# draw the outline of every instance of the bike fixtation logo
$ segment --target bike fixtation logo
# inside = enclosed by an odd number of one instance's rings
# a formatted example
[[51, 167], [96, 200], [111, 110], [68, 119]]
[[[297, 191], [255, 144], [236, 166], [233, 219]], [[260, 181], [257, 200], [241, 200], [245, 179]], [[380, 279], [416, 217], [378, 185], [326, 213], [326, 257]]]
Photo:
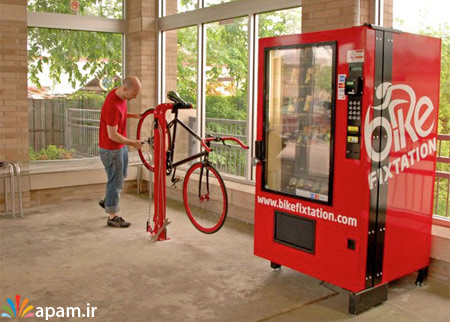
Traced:
[[[376, 97], [380, 100], [384, 98], [383, 103], [377, 106], [369, 106], [365, 118], [365, 128], [364, 139], [367, 154], [372, 161], [379, 162], [384, 160], [388, 157], [393, 145], [395, 153], [400, 151], [406, 147], [406, 133], [414, 144], [421, 138], [426, 138], [432, 131], [435, 125], [435, 120], [429, 121], [430, 116], [433, 114], [434, 106], [431, 100], [428, 96], [422, 96], [417, 100], [415, 92], [413, 88], [404, 84], [391, 85], [388, 81], [378, 86], [375, 92]], [[382, 184], [387, 183], [389, 179], [411, 167], [436, 151], [436, 136], [420, 144], [418, 144], [412, 149], [391, 160], [388, 164], [377, 170], [370, 173], [368, 178], [370, 189], [374, 188], [376, 183]], [[386, 132], [386, 139], [384, 147], [381, 151], [374, 150], [372, 137], [375, 130], [380, 127]], [[377, 116], [370, 121], [370, 109], [379, 111], [387, 110], [384, 115], [388, 114], [390, 121], [383, 116]], [[402, 91], [407, 94], [409, 101], [404, 99], [392, 99], [393, 92], [399, 92]], [[403, 108], [395, 108], [400, 106], [401, 104]], [[406, 111], [406, 119], [403, 112]]]
[[7, 301], [8, 305], [3, 305], [3, 310], [7, 312], [2, 313], [1, 317], [4, 317], [12, 319], [13, 318], [25, 318], [34, 317], [34, 313], [32, 312], [28, 312], [33, 309], [33, 305], [26, 306], [29, 302], [28, 298], [25, 298], [22, 303], [22, 305], [20, 305], [20, 301], [21, 297], [20, 295], [15, 295], [16, 303], [15, 305], [11, 299], [12, 298], [8, 298]]

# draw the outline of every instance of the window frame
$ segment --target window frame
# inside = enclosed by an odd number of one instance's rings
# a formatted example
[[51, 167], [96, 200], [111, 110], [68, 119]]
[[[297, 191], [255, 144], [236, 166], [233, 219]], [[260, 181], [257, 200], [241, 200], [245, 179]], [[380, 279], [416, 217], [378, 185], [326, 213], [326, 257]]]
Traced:
[[255, 170], [252, 164], [252, 155], [254, 155], [254, 142], [256, 138], [257, 106], [257, 90], [259, 23], [259, 14], [276, 11], [301, 7], [301, 0], [243, 0], [205, 7], [203, 0], [198, 0], [199, 9], [165, 16], [166, 0], [159, 0], [158, 39], [158, 86], [157, 105], [165, 100], [165, 32], [193, 26], [197, 26], [198, 30], [197, 37], [197, 61], [198, 65], [197, 74], [198, 79], [197, 94], [197, 112], [198, 126], [197, 131], [201, 136], [205, 136], [206, 100], [206, 42], [204, 42], [207, 24], [224, 20], [248, 16], [248, 42], [247, 46], [248, 54], [247, 74], [248, 79], [247, 112], [247, 141], [249, 145], [246, 162], [247, 169], [245, 178], [223, 173], [224, 177], [229, 180], [254, 185], [256, 176]]

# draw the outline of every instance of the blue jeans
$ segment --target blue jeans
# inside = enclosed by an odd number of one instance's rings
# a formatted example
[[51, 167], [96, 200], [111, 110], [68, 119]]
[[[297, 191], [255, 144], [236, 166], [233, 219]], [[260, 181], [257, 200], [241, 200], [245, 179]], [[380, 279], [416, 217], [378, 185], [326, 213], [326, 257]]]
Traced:
[[126, 179], [128, 167], [128, 151], [126, 146], [117, 150], [109, 150], [101, 148], [99, 150], [101, 160], [105, 168], [108, 180], [106, 185], [105, 206], [105, 213], [112, 214], [119, 212], [119, 200], [120, 194], [123, 188], [124, 179]]

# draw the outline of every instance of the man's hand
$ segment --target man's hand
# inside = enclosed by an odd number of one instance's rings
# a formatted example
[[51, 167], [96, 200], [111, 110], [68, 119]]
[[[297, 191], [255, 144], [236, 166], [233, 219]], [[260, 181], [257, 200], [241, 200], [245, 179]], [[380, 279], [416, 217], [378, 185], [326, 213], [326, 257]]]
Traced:
[[132, 146], [137, 150], [141, 149], [142, 145], [142, 144], [140, 140], [134, 140], [134, 142], [130, 145]]
[[141, 114], [127, 113], [127, 118], [134, 118], [139, 119], [141, 116]]

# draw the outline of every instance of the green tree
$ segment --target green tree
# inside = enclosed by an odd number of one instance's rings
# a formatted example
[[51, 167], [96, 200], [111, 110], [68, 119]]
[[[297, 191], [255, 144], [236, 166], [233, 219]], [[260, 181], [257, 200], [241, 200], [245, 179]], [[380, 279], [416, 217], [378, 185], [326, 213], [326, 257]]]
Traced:
[[177, 30], [177, 70], [178, 74], [177, 81], [177, 90], [183, 98], [195, 105], [197, 96], [197, 28], [195, 26]]
[[[49, 77], [55, 82], [61, 82], [61, 75], [68, 75], [71, 86], [76, 87], [76, 82], [80, 82], [82, 86], [93, 77], [100, 79], [106, 77], [116, 80], [113, 86], [117, 86], [119, 81], [116, 76], [121, 74], [122, 46], [121, 47], [122, 38], [120, 34], [41, 28], [28, 28], [28, 68], [29, 78], [35, 85], [40, 86], [38, 75], [43, 70], [44, 64], [49, 64]], [[122, 17], [122, 0], [82, 0], [80, 4], [80, 15], [93, 15], [103, 17], [118, 18]], [[28, 3], [28, 11], [40, 11], [70, 14], [70, 1], [34, 0]], [[85, 64], [79, 64], [80, 60], [85, 60]]]
[[[439, 121], [438, 132], [442, 134], [450, 134], [450, 24], [445, 24], [443, 25], [439, 25], [437, 28], [427, 27], [419, 32], [422, 34], [441, 38], [441, 68], [440, 91], [439, 114]], [[437, 204], [433, 210], [436, 209], [435, 213], [439, 215], [444, 215], [445, 213], [448, 201], [448, 190], [449, 188], [448, 179], [437, 178], [436, 183], [435, 192], [439, 192]], [[440, 156], [450, 156], [450, 141], [442, 141], [440, 148]], [[435, 170], [450, 173], [450, 164], [442, 163], [438, 162]]]
[[444, 134], [450, 134], [450, 24], [443, 24], [445, 25], [440, 25], [436, 28], [426, 27], [419, 33], [426, 35], [441, 38], [441, 67], [440, 90], [439, 115], [439, 125], [438, 132]]

